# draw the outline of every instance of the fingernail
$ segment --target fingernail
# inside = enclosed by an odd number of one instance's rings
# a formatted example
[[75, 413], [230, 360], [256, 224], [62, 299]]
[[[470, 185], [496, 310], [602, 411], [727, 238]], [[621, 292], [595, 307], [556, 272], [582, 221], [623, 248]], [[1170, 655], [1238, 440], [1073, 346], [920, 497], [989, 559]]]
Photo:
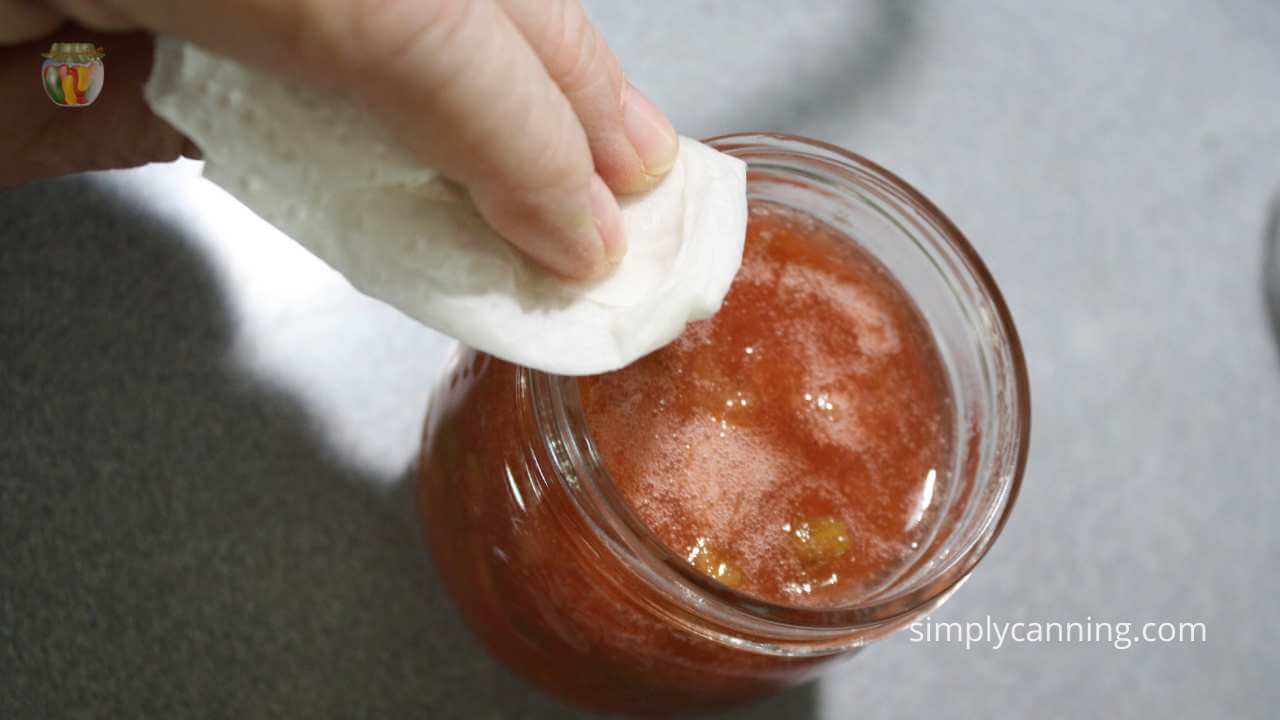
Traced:
[[590, 190], [592, 212], [596, 230], [602, 241], [606, 258], [610, 264], [617, 264], [626, 253], [626, 239], [624, 235], [620, 210], [616, 198], [599, 175], [592, 177]]
[[632, 86], [628, 85], [623, 96], [623, 121], [625, 133], [641, 160], [645, 174], [654, 177], [664, 175], [674, 164], [678, 149], [677, 135], [672, 125], [653, 103]]

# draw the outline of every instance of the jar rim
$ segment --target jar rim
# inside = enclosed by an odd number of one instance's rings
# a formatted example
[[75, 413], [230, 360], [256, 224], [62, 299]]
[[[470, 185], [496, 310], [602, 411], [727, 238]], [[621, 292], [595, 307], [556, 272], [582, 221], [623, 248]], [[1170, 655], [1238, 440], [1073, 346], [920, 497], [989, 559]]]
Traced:
[[[560, 428], [550, 450], [563, 472], [556, 474], [571, 485], [570, 496], [596, 532], [617, 552], [639, 555], [642, 561], [659, 566], [644, 568], [651, 579], [677, 599], [696, 592], [695, 603], [700, 610], [717, 609], [728, 627], [746, 627], [760, 635], [828, 641], [851, 632], [886, 626], [944, 599], [959, 586], [989, 550], [1007, 522], [1020, 489], [1028, 455], [1030, 432], [1030, 394], [1025, 358], [1011, 314], [988, 269], [960, 230], [922, 193], [883, 167], [849, 150], [814, 139], [782, 133], [745, 132], [714, 136], [703, 141], [722, 152], [766, 150], [833, 163], [872, 177], [919, 213], [958, 256], [995, 312], [995, 322], [1010, 360], [1017, 446], [1008, 487], [978, 541], [956, 557], [936, 576], [920, 587], [886, 599], [835, 607], [814, 608], [771, 602], [732, 588], [702, 574], [661, 541], [624, 500], [598, 457], [579, 403], [576, 378], [551, 375], [523, 367], [536, 399], [550, 400], [548, 419]], [[605, 519], [589, 517], [602, 511], [610, 515]]]

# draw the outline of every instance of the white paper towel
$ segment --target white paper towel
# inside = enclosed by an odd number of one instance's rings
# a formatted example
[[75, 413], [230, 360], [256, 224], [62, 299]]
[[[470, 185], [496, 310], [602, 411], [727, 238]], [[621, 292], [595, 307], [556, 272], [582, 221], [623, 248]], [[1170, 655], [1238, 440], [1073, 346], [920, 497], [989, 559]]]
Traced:
[[682, 137], [678, 159], [668, 176], [649, 192], [620, 199], [629, 252], [609, 278], [590, 283], [567, 282], [527, 260], [483, 222], [464, 192], [432, 170], [423, 167], [350, 96], [263, 73], [175, 39], [160, 38], [146, 96], [154, 111], [192, 139], [205, 152], [205, 175], [343, 274], [358, 289], [471, 346], [516, 363], [559, 374], [590, 374], [617, 369], [675, 339], [688, 322], [715, 314], [740, 265], [746, 225], [745, 163]]

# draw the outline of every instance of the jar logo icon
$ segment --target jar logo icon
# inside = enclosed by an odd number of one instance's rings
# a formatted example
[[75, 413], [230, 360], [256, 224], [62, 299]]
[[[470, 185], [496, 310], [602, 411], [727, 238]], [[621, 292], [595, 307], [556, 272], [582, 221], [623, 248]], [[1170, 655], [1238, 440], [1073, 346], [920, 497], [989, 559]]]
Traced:
[[84, 107], [92, 104], [101, 93], [105, 78], [105, 69], [102, 59], [105, 55], [103, 49], [91, 43], [53, 43], [49, 52], [43, 54], [44, 60], [41, 70], [42, 84], [47, 95], [56, 105], [63, 107]]

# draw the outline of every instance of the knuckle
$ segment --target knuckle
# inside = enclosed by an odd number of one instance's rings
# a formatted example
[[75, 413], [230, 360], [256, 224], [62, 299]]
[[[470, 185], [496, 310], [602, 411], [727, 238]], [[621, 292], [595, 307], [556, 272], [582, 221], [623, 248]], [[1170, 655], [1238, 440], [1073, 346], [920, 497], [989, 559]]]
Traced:
[[[584, 187], [592, 171], [585, 142], [576, 136], [573, 128], [565, 127], [547, 134], [543, 143], [522, 143], [528, 156], [514, 162], [514, 171], [510, 176], [512, 188], [532, 198], [548, 194], [555, 195]], [[521, 132], [527, 132], [538, 124], [531, 114], [525, 121]]]
[[562, 0], [556, 4], [558, 11], [549, 31], [544, 50], [547, 65], [556, 81], [566, 94], [574, 95], [595, 89], [601, 85], [620, 88], [621, 68], [604, 41], [575, 0]]

